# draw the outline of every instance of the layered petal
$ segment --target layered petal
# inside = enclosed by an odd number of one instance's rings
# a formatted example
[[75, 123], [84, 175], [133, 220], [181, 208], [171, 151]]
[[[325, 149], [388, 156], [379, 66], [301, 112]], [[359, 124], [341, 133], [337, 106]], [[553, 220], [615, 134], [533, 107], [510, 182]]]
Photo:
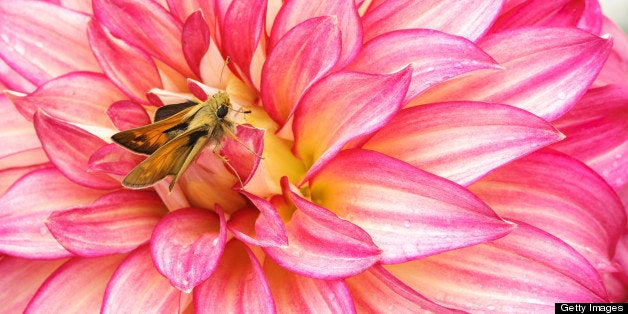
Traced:
[[373, 151], [354, 149], [342, 151], [314, 176], [310, 184], [312, 201], [325, 207], [362, 228], [370, 235], [377, 246], [382, 249], [382, 263], [398, 263], [454, 249], [492, 240], [503, 236], [512, 230], [514, 226], [501, 220], [491, 209], [469, 191], [454, 183], [421, 170], [401, 161]]
[[413, 312], [422, 311], [436, 313], [454, 313], [455, 311], [439, 305], [426, 298], [402, 282], [397, 278], [386, 270], [380, 265], [375, 265], [360, 275], [345, 279], [349, 288], [355, 303], [357, 310], [364, 313], [380, 313], [397, 311], [402, 312]]
[[45, 224], [46, 220], [52, 212], [90, 203], [100, 196], [101, 192], [78, 185], [70, 181], [54, 168], [47, 168], [31, 172], [21, 178], [12, 185], [0, 199], [0, 251], [6, 254], [30, 258], [57, 258], [72, 255], [54, 239]]
[[129, 97], [133, 100], [142, 103], [147, 103], [145, 94], [152, 88], [161, 88], [162, 85], [160, 76], [153, 59], [145, 52], [139, 48], [115, 37], [109, 33], [96, 21], [90, 21], [88, 29], [88, 34], [91, 48], [105, 74], [111, 79], [113, 83]]
[[107, 109], [107, 114], [117, 129], [124, 130], [150, 124], [151, 120], [146, 111], [140, 104], [127, 100], [122, 100], [111, 104]]
[[247, 184], [252, 178], [261, 162], [261, 157], [264, 150], [264, 138], [265, 130], [255, 128], [249, 125], [238, 125], [236, 128], [235, 137], [228, 137], [222, 142], [221, 156], [224, 156], [227, 160], [228, 167], [233, 171], [240, 181], [238, 185], [243, 186]]
[[0, 151], [0, 158], [41, 147], [32, 124], [22, 116], [4, 95], [0, 95], [0, 141], [2, 144], [2, 148]]
[[275, 207], [270, 202], [251, 193], [245, 191], [241, 191], [259, 211], [251, 210], [240, 210], [231, 217], [228, 223], [229, 228], [237, 238], [249, 244], [263, 247], [268, 246], [284, 246], [288, 244], [288, 238], [285, 226]]
[[151, 251], [156, 268], [170, 281], [173, 286], [188, 293], [193, 288], [207, 279], [212, 273], [217, 265], [226, 243], [226, 223], [221, 209], [217, 207], [218, 215], [207, 210], [194, 208], [184, 208], [172, 212], [160, 220], [154, 231], [151, 241]]
[[370, 138], [362, 147], [366, 149], [378, 151], [402, 160], [415, 166], [465, 186], [477, 180], [489, 172], [510, 161], [565, 138], [552, 125], [528, 112], [511, 106], [476, 102], [448, 102], [446, 103], [428, 104], [401, 110], [392, 120]]
[[125, 98], [124, 94], [112, 84], [107, 77], [101, 74], [86, 72], [73, 72], [47, 82], [39, 87], [32, 93], [26, 96], [21, 96], [13, 94], [8, 94], [9, 98], [24, 117], [31, 120], [39, 107], [54, 117], [69, 122], [111, 128], [111, 121], [103, 114], [112, 103]]
[[311, 278], [299, 275], [288, 271], [280, 267], [267, 259], [264, 265], [264, 271], [268, 279], [275, 304], [277, 309], [291, 309], [297, 313], [319, 312], [340, 313], [355, 313], [355, 308], [348, 288], [344, 281], [338, 280], [324, 280]]
[[[33, 297], [27, 307], [25, 313], [33, 313], [43, 310], [55, 313], [64, 312], [98, 312], [102, 305], [104, 292], [110, 277], [123, 259], [125, 255], [108, 255], [110, 256], [95, 258], [75, 258], [65, 263], [60, 267], [45, 281], [37, 292]], [[73, 300], [73, 302], [68, 302], [68, 300]]]
[[187, 77], [192, 77], [193, 75], [185, 60], [181, 45], [182, 24], [162, 6], [154, 1], [130, 0], [92, 0], [95, 19], [103, 25], [115, 36], [136, 47], [142, 47], [144, 51], [157, 58]]
[[152, 192], [124, 190], [105, 195], [89, 205], [76, 207], [70, 210], [51, 213], [46, 224], [53, 235], [66, 249], [75, 254], [87, 257], [129, 252], [150, 239], [153, 230], [162, 216], [166, 214], [167, 210], [157, 195]]
[[295, 145], [293, 149], [306, 165], [312, 165], [304, 181], [320, 167], [336, 154], [346, 143], [355, 138], [372, 133], [386, 123], [400, 108], [410, 82], [411, 70], [407, 69], [388, 75], [379, 75], [354, 72], [338, 72], [326, 77], [310, 88], [301, 100], [295, 112], [293, 126], [295, 141]]
[[585, 259], [572, 248], [558, 239], [540, 230], [517, 221], [517, 229], [504, 238], [488, 243], [452, 251], [410, 262], [386, 267], [389, 271], [411, 287], [440, 304], [471, 312], [485, 311], [508, 312], [553, 312], [556, 302], [608, 302], [599, 274], [595, 270]]
[[401, 70], [410, 64], [412, 71], [412, 80], [405, 98], [405, 103], [432, 86], [452, 77], [468, 72], [480, 69], [498, 69], [495, 61], [488, 55], [467, 39], [433, 30], [423, 29], [409, 29], [389, 32], [375, 38], [366, 43], [355, 58], [346, 69], [356, 71], [371, 73], [391, 73]]
[[21, 177], [33, 171], [45, 168], [53, 167], [50, 163], [44, 163], [42, 164], [38, 164], [27, 166], [21, 167], [17, 167], [5, 169], [0, 170], [0, 195], [3, 195], [6, 190]]
[[276, 310], [268, 282], [265, 277], [262, 267], [253, 253], [247, 246], [236, 240], [231, 240], [227, 244], [221, 260], [211, 277], [194, 289], [194, 304], [197, 312], [202, 313], [230, 312], [235, 313], [272, 313]]
[[119, 176], [124, 176], [127, 174], [141, 162], [146, 157], [132, 153], [116, 144], [108, 144], [103, 146], [91, 155], [88, 161], [88, 170], [90, 171], [107, 173]]
[[578, 161], [563, 154], [547, 150], [532, 154], [500, 168], [472, 186], [470, 190], [481, 198], [503, 217], [522, 221], [541, 229], [559, 238], [569, 244], [589, 260], [591, 264], [601, 271], [614, 271], [611, 260], [619, 236], [625, 231], [626, 217], [623, 206], [611, 187], [595, 173]]
[[274, 48], [286, 34], [297, 25], [312, 18], [324, 16], [336, 16], [341, 38], [341, 51], [336, 68], [340, 68], [347, 64], [360, 49], [362, 42], [362, 27], [356, 6], [353, 0], [323, 0], [319, 1], [297, 0], [285, 2], [280, 9], [274, 22], [270, 36], [270, 47]]
[[93, 172], [88, 171], [87, 166], [90, 156], [97, 150], [105, 144], [103, 140], [73, 125], [58, 119], [51, 117], [39, 110], [35, 115], [34, 120], [35, 129], [45, 151], [52, 163], [66, 176], [71, 180], [79, 184], [90, 187], [100, 189], [111, 189], [119, 187], [120, 183], [106, 174]]
[[[39, 85], [55, 77], [74, 71], [99, 71], [98, 65], [87, 45], [86, 27], [89, 16], [42, 1], [7, 0], [0, 3], [0, 20], [12, 22], [0, 22], [0, 41], [0, 58], [19, 74], [35, 85]], [[12, 79], [9, 77], [3, 77], [3, 79]]]
[[439, 0], [420, 1], [402, 0], [390, 0], [386, 1], [374, 1], [369, 8], [362, 21], [364, 26], [364, 39], [367, 41], [379, 35], [396, 30], [418, 28], [433, 29], [459, 36], [475, 41], [486, 32], [499, 13], [504, 1], [500, 0], [468, 0], [464, 1], [452, 0], [443, 1]]
[[308, 201], [293, 192], [289, 191], [288, 183], [285, 177], [282, 183], [285, 192], [297, 208], [290, 221], [286, 226], [286, 230], [289, 242], [287, 246], [271, 246], [263, 248], [267, 255], [279, 265], [291, 271], [311, 278], [334, 279], [352, 276], [362, 272], [377, 262], [381, 251], [374, 243], [368, 233], [352, 223], [339, 217], [326, 209]]
[[149, 246], [145, 245], [137, 249], [130, 254], [115, 271], [109, 282], [105, 291], [101, 313], [145, 312], [149, 312], [153, 313], [160, 312], [174, 313], [179, 311], [181, 307], [185, 309], [186, 301], [181, 299], [182, 293], [170, 284], [167, 279], [158, 272], [153, 263]]
[[4, 274], [0, 278], [0, 286], [5, 287], [11, 287], [11, 293], [4, 293], [0, 294], [0, 301], [3, 306], [3, 311], [10, 313], [14, 313], [23, 312], [31, 299], [35, 294], [40, 285], [45, 281], [47, 277], [57, 269], [60, 265], [66, 261], [65, 259], [59, 259], [46, 261], [42, 260], [26, 259], [8, 256], [3, 256], [0, 260], [0, 271]]
[[580, 30], [567, 28], [545, 28], [535, 27], [502, 32], [486, 37], [479, 45], [506, 69], [499, 71], [478, 71], [461, 78], [455, 78], [431, 89], [419, 97], [412, 105], [434, 102], [458, 100], [472, 100], [506, 104], [522, 108], [550, 121], [559, 117], [572, 107], [585, 92], [602, 67], [610, 51], [612, 43], [610, 39], [601, 38]]
[[[296, 26], [285, 35], [273, 48], [265, 62], [262, 72], [260, 93], [263, 105], [266, 111], [273, 120], [280, 124], [285, 123], [291, 115], [303, 92], [327, 73], [337, 63], [341, 50], [341, 40], [337, 18], [325, 16], [308, 20]], [[294, 47], [300, 47], [295, 51]]]
[[194, 73], [199, 77], [201, 76], [200, 68], [202, 59], [209, 48], [210, 42], [210, 34], [205, 19], [204, 19], [201, 11], [196, 11], [187, 18], [183, 27], [181, 43], [182, 45], [183, 53], [188, 64]]
[[610, 85], [603, 87], [591, 89], [574, 108], [564, 116], [555, 121], [554, 125], [567, 136], [565, 141], [555, 144], [551, 147], [570, 155], [584, 162], [605, 178], [608, 183], [616, 189], [628, 183], [628, 132], [628, 88], [624, 86]]

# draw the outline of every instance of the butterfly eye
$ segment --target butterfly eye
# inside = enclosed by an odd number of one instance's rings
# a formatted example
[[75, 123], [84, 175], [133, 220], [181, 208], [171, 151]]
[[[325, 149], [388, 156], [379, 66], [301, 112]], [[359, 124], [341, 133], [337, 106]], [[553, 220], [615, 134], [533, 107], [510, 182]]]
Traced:
[[224, 105], [219, 105], [221, 106], [217, 109], [216, 114], [219, 119], [223, 119], [228, 113], [229, 108], [228, 107]]

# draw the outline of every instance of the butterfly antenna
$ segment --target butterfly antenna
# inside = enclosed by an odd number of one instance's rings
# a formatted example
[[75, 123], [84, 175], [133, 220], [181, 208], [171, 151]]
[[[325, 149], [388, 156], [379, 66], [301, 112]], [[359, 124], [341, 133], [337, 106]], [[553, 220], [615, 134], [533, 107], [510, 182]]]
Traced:
[[223, 73], [225, 66], [226, 66], [230, 63], [231, 59], [230, 56], [226, 56], [228, 57], [226, 58], [220, 73], [220, 86], [222, 86], [222, 79]]

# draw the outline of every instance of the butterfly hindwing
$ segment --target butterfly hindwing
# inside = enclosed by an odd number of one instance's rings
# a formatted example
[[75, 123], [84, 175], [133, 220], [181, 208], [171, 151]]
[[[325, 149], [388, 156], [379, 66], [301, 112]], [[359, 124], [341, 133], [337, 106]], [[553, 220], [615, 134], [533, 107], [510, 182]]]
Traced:
[[194, 110], [198, 110], [198, 107], [190, 107], [178, 112], [172, 116], [152, 124], [120, 132], [113, 135], [112, 140], [134, 152], [150, 155], [169, 141], [184, 133], [189, 127], [190, 118], [183, 119], [187, 114]]
[[187, 168], [196, 157], [208, 141], [211, 130], [205, 127], [199, 127], [188, 131], [171, 140], [158, 149], [150, 156], [131, 171], [123, 180], [123, 185], [130, 188], [144, 188], [152, 185], [169, 175], [175, 175], [171, 183], [171, 190], [179, 177]]

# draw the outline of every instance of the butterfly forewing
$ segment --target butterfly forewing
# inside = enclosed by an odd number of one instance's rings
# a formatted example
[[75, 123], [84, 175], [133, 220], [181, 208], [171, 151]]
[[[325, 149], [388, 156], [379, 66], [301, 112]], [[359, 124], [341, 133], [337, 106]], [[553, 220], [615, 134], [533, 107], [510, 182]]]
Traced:
[[189, 123], [193, 116], [183, 119], [193, 111], [200, 107], [188, 107], [170, 117], [152, 124], [141, 127], [120, 132], [112, 136], [112, 139], [119, 144], [135, 152], [148, 155], [153, 153], [159, 148], [171, 140], [185, 132], [189, 128]]
[[160, 121], [170, 117], [184, 110], [199, 104], [193, 101], [188, 101], [183, 103], [167, 105], [160, 107], [156, 110], [154, 118], [154, 122]]
[[211, 130], [205, 127], [200, 127], [186, 132], [168, 142], [157, 150], [145, 160], [138, 165], [127, 175], [123, 181], [123, 185], [130, 188], [144, 188], [152, 185], [169, 175], [175, 175], [169, 189], [172, 189], [179, 177], [188, 167], [208, 141]]

